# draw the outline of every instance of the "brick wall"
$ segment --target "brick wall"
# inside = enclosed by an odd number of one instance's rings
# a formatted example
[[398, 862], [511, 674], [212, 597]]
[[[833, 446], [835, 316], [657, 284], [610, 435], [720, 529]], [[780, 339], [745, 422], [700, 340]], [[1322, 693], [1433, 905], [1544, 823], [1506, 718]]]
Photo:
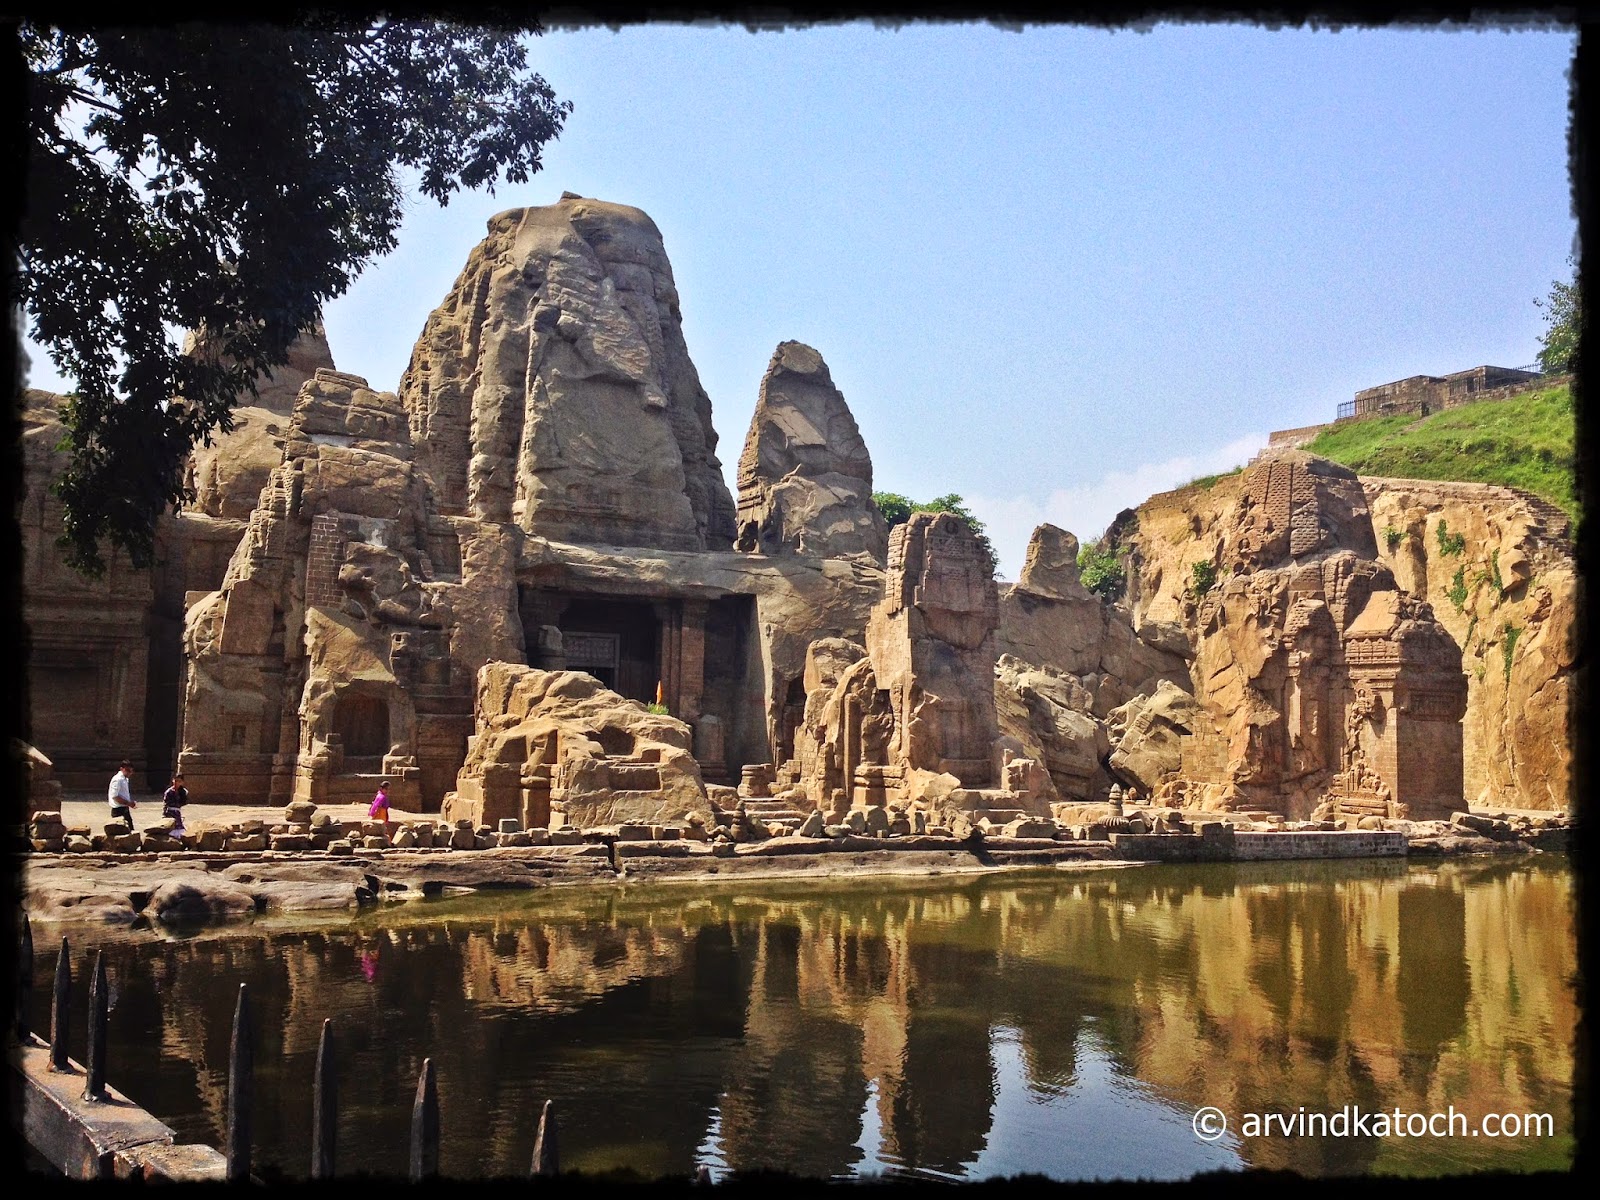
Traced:
[[305, 599], [306, 605], [336, 606], [341, 599], [337, 584], [337, 573], [342, 559], [345, 540], [337, 517], [325, 514], [313, 518], [306, 570]]

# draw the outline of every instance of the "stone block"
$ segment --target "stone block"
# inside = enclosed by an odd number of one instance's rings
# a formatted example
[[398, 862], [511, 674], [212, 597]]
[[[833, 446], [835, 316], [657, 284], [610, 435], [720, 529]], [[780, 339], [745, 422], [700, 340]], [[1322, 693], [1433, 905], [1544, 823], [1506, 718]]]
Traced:
[[251, 818], [239, 821], [237, 827], [239, 833], [247, 836], [266, 833], [266, 826], [264, 820]]
[[351, 855], [354, 850], [354, 845], [350, 840], [340, 838], [330, 841], [327, 846], [327, 853], [331, 855]]
[[317, 807], [315, 803], [305, 800], [298, 800], [290, 803], [285, 810], [285, 821], [292, 823], [308, 823], [312, 822], [317, 813]]
[[825, 820], [821, 811], [817, 810], [810, 813], [800, 825], [797, 832], [800, 836], [816, 838], [824, 836], [825, 826]]
[[474, 849], [492, 849], [498, 847], [501, 835], [494, 831], [485, 831], [474, 834]]
[[503, 835], [515, 834], [521, 831], [521, 823], [519, 819], [514, 817], [503, 818], [498, 821], [498, 832]]
[[65, 839], [65, 851], [69, 853], [83, 853], [91, 851], [94, 847], [92, 841], [89, 837], [80, 835], [71, 835]]
[[362, 838], [361, 844], [364, 849], [369, 850], [381, 850], [387, 848], [388, 844], [388, 840], [385, 836], [381, 835], [367, 835]]
[[210, 852], [216, 852], [225, 850], [229, 836], [228, 830], [213, 827], [202, 829], [191, 836], [191, 843], [195, 849]]
[[[258, 830], [254, 833], [241, 833], [228, 836], [226, 843], [226, 849], [231, 852], [238, 851], [256, 851], [265, 850], [269, 842], [266, 834]], [[262, 822], [253, 822], [259, 827]]]
[[532, 845], [532, 837], [528, 831], [515, 830], [501, 834], [499, 845], [506, 847], [526, 847]]
[[310, 819], [310, 823], [313, 830], [331, 830], [339, 824], [330, 813], [319, 811], [314, 813]]
[[278, 851], [305, 851], [313, 849], [313, 840], [309, 834], [295, 833], [274, 834], [269, 840], [271, 849]]
[[1001, 831], [1002, 836], [1018, 838], [1054, 838], [1057, 831], [1053, 821], [1026, 817], [1019, 817], [1006, 824]]
[[55, 838], [36, 838], [30, 839], [31, 848], [36, 852], [47, 853], [59, 853], [65, 849], [65, 840], [63, 836]]
[[582, 844], [583, 840], [581, 831], [570, 827], [549, 831], [549, 844], [559, 846], [573, 846]]
[[107, 835], [107, 847], [115, 852], [126, 853], [138, 851], [141, 847], [141, 836], [136, 832], [127, 832], [125, 826], [121, 834]]
[[367, 821], [362, 824], [361, 830], [363, 837], [380, 837], [387, 838], [387, 827], [385, 822], [379, 821]]
[[417, 843], [417, 833], [411, 826], [402, 825], [395, 833], [391, 843], [395, 848], [404, 849], [414, 848]]
[[430, 823], [417, 823], [411, 827], [416, 840], [415, 844], [419, 848], [431, 848], [436, 842], [435, 827]]
[[452, 831], [449, 841], [450, 848], [454, 850], [468, 850], [476, 848], [476, 836], [471, 827], [471, 821], [461, 823]]

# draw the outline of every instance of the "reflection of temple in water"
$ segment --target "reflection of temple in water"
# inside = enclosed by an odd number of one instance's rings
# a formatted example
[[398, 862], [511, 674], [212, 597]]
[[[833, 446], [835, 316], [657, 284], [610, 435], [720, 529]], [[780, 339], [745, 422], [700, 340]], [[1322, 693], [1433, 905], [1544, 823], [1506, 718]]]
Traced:
[[[714, 1140], [725, 1163], [823, 1177], [852, 1173], [874, 1151], [887, 1166], [963, 1177], [991, 1141], [997, 1092], [995, 1037], [1012, 1038], [1030, 1090], [1070, 1097], [1081, 1052], [1097, 1054], [1177, 1113], [1212, 1103], [1226, 1112], [1403, 1108], [1568, 1113], [1575, 1013], [1569, 873], [1523, 869], [1426, 872], [1372, 862], [1331, 873], [1325, 864], [1265, 865], [1212, 874], [1153, 868], [1068, 881], [1061, 877], [781, 895], [577, 893], [502, 907], [401, 908], [335, 931], [107, 946], [121, 997], [112, 1024], [134, 1043], [116, 1049], [133, 1078], [168, 1077], [152, 1106], [184, 1136], [216, 1143], [221, 1135], [232, 999], [218, 979], [249, 979], [258, 1034], [257, 1145], [280, 1148], [291, 1175], [307, 1160], [309, 1080], [322, 1018], [335, 1017], [351, 1124], [364, 1146], [404, 1145], [415, 1076], [425, 1055], [438, 1069], [446, 1175], [479, 1176], [525, 1170], [542, 1099], [557, 1098], [565, 1165], [590, 1172], [627, 1166], [647, 1176], [690, 1174], [696, 1149]], [[1257, 1140], [1240, 1148], [1247, 1164], [1317, 1173], [1373, 1170], [1393, 1151], [1373, 1138]]]

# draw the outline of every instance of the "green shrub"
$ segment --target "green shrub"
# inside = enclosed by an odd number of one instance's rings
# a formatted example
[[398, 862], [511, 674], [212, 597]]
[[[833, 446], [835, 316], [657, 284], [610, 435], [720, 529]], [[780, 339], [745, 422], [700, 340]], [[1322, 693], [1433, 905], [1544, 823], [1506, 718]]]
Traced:
[[1216, 582], [1217, 567], [1211, 560], [1199, 560], [1192, 563], [1192, 568], [1195, 594], [1201, 598], [1210, 591]]
[[986, 526], [966, 508], [963, 497], [955, 493], [946, 494], [925, 503], [916, 502], [900, 494], [885, 492], [873, 492], [872, 499], [888, 527], [892, 528], [908, 520], [914, 511], [942, 512], [954, 515], [969, 527], [986, 555], [991, 575], [998, 569], [997, 554], [986, 532]]
[[1522, 631], [1520, 627], [1514, 626], [1507, 621], [1504, 626], [1504, 641], [1502, 646], [1503, 664], [1505, 681], [1509, 684], [1513, 657], [1516, 645]]
[[1474, 613], [1470, 620], [1465, 637], [1462, 644], [1462, 651], [1464, 655], [1468, 652], [1473, 637], [1475, 632], [1478, 618]]
[[657, 715], [670, 715], [668, 708], [665, 704], [657, 703], [652, 702], [646, 705], [647, 712]]
[[1081, 581], [1085, 587], [1105, 601], [1112, 602], [1121, 597], [1126, 585], [1126, 573], [1122, 558], [1123, 552], [1116, 548], [1104, 548], [1101, 541], [1086, 543], [1080, 547], [1078, 558]]
[[1458, 614], [1463, 611], [1468, 592], [1465, 577], [1465, 566], [1458, 568], [1447, 591], [1448, 596]]
[[1402, 532], [1391, 525], [1386, 527], [1383, 532], [1383, 537], [1387, 548], [1391, 553], [1395, 551], [1404, 536]]
[[1436, 529], [1436, 536], [1439, 550], [1442, 555], [1450, 557], [1458, 557], [1464, 553], [1465, 547], [1464, 535], [1460, 533], [1452, 534], [1448, 532], [1446, 519], [1441, 518]]

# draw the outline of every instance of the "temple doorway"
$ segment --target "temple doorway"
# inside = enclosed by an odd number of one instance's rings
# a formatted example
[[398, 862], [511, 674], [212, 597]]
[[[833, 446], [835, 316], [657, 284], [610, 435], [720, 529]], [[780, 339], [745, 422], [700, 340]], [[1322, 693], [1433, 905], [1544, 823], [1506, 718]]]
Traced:
[[390, 746], [389, 712], [387, 703], [379, 696], [357, 693], [346, 693], [338, 698], [333, 717], [333, 731], [340, 739], [344, 751], [343, 774], [376, 774], [382, 770], [382, 760]]
[[663, 677], [661, 661], [661, 620], [653, 603], [582, 598], [571, 601], [562, 611], [558, 621], [567, 669], [586, 672], [624, 697], [650, 703], [656, 699], [657, 688]]

